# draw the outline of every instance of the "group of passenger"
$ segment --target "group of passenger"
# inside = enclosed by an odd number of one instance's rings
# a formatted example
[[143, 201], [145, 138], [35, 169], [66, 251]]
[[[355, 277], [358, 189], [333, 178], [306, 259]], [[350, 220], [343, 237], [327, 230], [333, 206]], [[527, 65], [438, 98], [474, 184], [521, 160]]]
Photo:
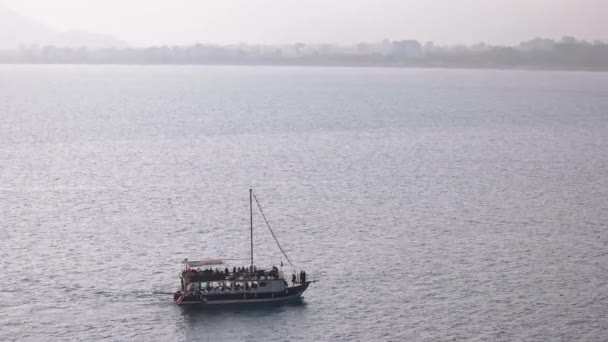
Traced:
[[[279, 277], [279, 269], [275, 266], [273, 265], [271, 270], [266, 273], [268, 273], [267, 275], [272, 279], [278, 279]], [[267, 274], [262, 274], [262, 276], [266, 275]]]
[[[227, 276], [231, 274], [229, 269], [227, 266], [226, 268], [222, 270], [223, 269], [215, 268], [216, 269], [209, 268], [202, 270], [198, 268], [196, 269], [189, 269], [194, 273], [200, 273], [208, 275], [220, 275]], [[248, 268], [244, 267], [240, 267], [238, 268], [234, 267], [232, 271], [232, 275], [248, 273]], [[255, 270], [255, 265], [254, 268]]]
[[[249, 267], [233, 267], [232, 274], [227, 266], [224, 270], [217, 268], [213, 269], [209, 268], [202, 270], [200, 268], [194, 269], [189, 269], [185, 271], [195, 274], [214, 275], [219, 276], [223, 276], [225, 277], [230, 275], [234, 275], [249, 274]], [[253, 269], [255, 273], [256, 268], [254, 265]]]
[[217, 268], [213, 269], [209, 268], [201, 270], [200, 268], [194, 269], [189, 269], [184, 271], [184, 275], [193, 276], [199, 276], [201, 275], [213, 280], [232, 280], [253, 278], [254, 279], [279, 279], [280, 275], [279, 269], [273, 265], [271, 270], [258, 270], [256, 266], [252, 267], [233, 267], [231, 271], [227, 266], [224, 270]]
[[299, 274], [292, 274], [292, 283], [294, 284], [298, 284], [298, 283], [302, 284], [306, 283], [306, 272], [302, 270], [302, 271], [299, 272]]

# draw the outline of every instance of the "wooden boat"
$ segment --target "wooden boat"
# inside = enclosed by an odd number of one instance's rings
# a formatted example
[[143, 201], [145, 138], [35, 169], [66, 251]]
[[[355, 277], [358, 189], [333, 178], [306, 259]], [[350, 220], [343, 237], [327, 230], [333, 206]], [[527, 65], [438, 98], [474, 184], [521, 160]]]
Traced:
[[253, 238], [253, 199], [255, 199], [259, 209], [279, 248], [289, 263], [293, 266], [289, 258], [284, 252], [266, 218], [261, 206], [250, 188], [250, 264], [245, 266], [230, 265], [219, 259], [209, 259], [193, 261], [186, 259], [182, 262], [182, 268], [179, 275], [180, 279], [180, 288], [174, 295], [174, 302], [179, 305], [203, 305], [236, 304], [275, 302], [285, 302], [300, 299], [311, 283], [316, 282], [304, 271], [292, 273], [290, 279], [286, 279], [281, 262], [281, 269], [274, 266], [267, 268], [258, 268], [254, 263]]

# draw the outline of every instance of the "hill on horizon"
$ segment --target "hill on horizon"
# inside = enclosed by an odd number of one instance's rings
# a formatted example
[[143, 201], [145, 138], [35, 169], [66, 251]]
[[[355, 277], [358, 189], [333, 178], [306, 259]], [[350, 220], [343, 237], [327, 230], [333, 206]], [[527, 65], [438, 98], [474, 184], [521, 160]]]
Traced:
[[123, 48], [128, 46], [127, 43], [111, 35], [95, 33], [82, 30], [73, 30], [62, 32], [56, 30], [42, 23], [27, 17], [1, 4], [0, 5], [0, 49], [17, 49], [22, 46], [41, 45], [39, 46], [52, 45], [59, 47], [67, 47], [76, 48], [80, 47], [99, 48]]

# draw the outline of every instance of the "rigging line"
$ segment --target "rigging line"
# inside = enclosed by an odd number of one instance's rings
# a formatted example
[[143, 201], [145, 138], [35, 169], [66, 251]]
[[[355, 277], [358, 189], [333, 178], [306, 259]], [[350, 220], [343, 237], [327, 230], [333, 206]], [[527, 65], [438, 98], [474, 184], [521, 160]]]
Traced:
[[293, 267], [295, 267], [281, 246], [277, 238], [268, 221], [264, 213], [261, 205], [255, 194], [253, 194], [253, 198], [254, 198], [262, 216], [274, 239], [277, 245], [282, 253], [286, 258], [289, 264]]

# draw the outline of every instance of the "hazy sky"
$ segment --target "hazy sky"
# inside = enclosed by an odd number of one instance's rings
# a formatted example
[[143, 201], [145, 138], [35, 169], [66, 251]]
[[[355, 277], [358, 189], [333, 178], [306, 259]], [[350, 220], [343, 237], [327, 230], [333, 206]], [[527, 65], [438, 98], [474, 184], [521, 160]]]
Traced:
[[290, 42], [347, 43], [388, 39], [415, 38], [423, 41], [430, 40], [443, 44], [486, 42], [504, 44], [511, 44], [537, 36], [558, 38], [567, 34], [590, 40], [597, 39], [608, 41], [608, 0], [306, 0], [0, 0], [9, 8], [61, 30], [79, 29], [112, 34], [134, 45], [189, 44], [196, 42], [229, 43], [245, 42], [276, 43]]

